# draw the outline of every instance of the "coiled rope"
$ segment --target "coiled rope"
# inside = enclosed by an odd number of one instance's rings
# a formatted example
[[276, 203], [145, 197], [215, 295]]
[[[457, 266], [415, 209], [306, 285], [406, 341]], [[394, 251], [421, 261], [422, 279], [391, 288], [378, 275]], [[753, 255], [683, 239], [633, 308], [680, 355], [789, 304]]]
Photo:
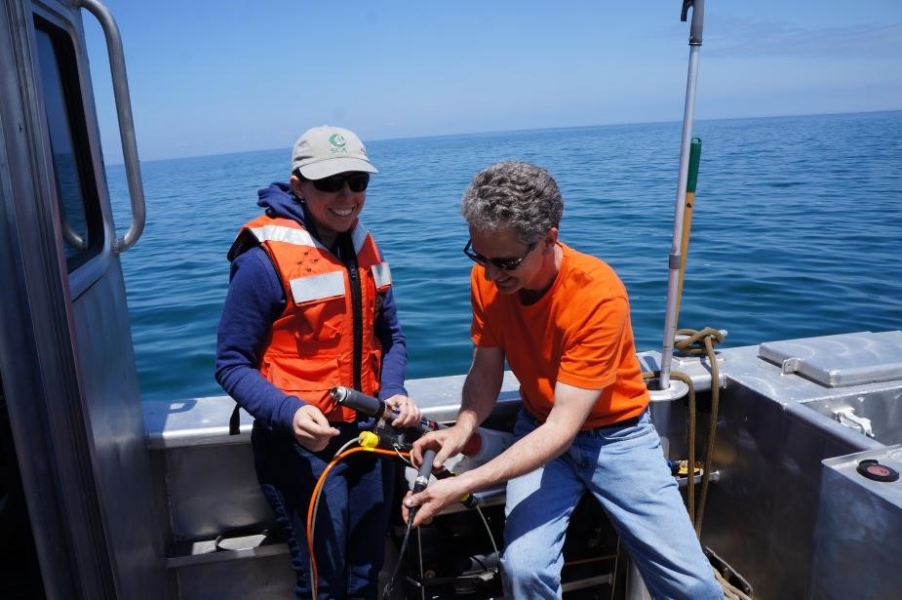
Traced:
[[[702, 472], [698, 506], [697, 510], [690, 504], [689, 512], [694, 524], [697, 536], [701, 538], [701, 530], [710, 479], [711, 466], [713, 462], [714, 446], [720, 396], [719, 369], [716, 358], [715, 345], [723, 342], [723, 335], [720, 331], [707, 327], [700, 331], [681, 329], [676, 332], [675, 347], [684, 354], [692, 356], [706, 356], [711, 371], [711, 404], [708, 435]], [[689, 426], [690, 435], [689, 444], [689, 469], [690, 483], [694, 482], [695, 415], [696, 411], [695, 392], [690, 378], [685, 373], [679, 373], [678, 379], [688, 384], [690, 392], [690, 407]], [[687, 501], [694, 502], [694, 484], [687, 487]]]
[[[701, 476], [698, 506], [696, 508], [694, 476], [696, 459], [695, 454], [697, 405], [695, 388], [691, 378], [685, 373], [674, 370], [671, 374], [671, 378], [684, 382], [688, 387], [687, 426], [687, 510], [696, 532], [697, 537], [701, 539], [701, 532], [712, 468], [715, 437], [720, 398], [719, 369], [716, 357], [715, 346], [723, 341], [723, 332], [707, 327], [699, 331], [688, 329], [679, 329], [675, 335], [675, 348], [684, 355], [705, 357], [710, 367], [711, 379], [711, 404], [708, 436]], [[726, 600], [751, 600], [751, 596], [736, 587], [716, 568], [712, 567], [714, 574], [724, 593]], [[642, 375], [647, 379], [657, 376], [657, 373], [647, 372]]]

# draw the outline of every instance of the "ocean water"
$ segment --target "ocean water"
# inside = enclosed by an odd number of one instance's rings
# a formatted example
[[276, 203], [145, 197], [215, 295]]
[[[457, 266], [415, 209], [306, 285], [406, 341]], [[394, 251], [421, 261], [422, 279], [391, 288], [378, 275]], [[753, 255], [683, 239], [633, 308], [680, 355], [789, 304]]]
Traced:
[[[902, 328], [902, 110], [893, 112], [695, 122], [693, 134], [703, 142], [679, 322], [680, 328], [728, 330], [723, 346], [743, 346], [766, 341], [868, 330], [881, 331]], [[362, 219], [373, 232], [391, 266], [400, 315], [408, 342], [408, 379], [465, 373], [470, 359], [468, 275], [472, 263], [461, 252], [468, 233], [459, 212], [459, 198], [475, 172], [501, 159], [524, 159], [546, 167], [557, 178], [566, 202], [560, 238], [571, 246], [604, 259], [616, 269], [630, 293], [633, 324], [639, 351], [662, 348], [682, 123], [657, 123], [482, 134], [368, 142], [368, 151], [381, 172], [371, 182]], [[227, 251], [240, 225], [258, 214], [255, 190], [288, 177], [290, 148], [276, 150], [142, 163], [147, 209], [147, 227], [138, 244], [122, 256], [143, 401], [166, 401], [223, 394], [213, 377], [216, 329], [228, 283]], [[127, 187], [121, 164], [106, 169], [120, 235], [128, 224]]]

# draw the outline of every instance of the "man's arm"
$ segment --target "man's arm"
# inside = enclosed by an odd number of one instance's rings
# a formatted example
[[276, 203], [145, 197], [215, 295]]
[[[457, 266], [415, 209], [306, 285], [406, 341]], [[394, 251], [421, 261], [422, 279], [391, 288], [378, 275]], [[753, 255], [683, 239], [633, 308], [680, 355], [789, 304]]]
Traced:
[[475, 430], [491, 413], [495, 405], [502, 386], [504, 373], [504, 352], [499, 348], [485, 348], [475, 347], [473, 355], [473, 359], [463, 385], [461, 407], [454, 426], [428, 433], [416, 441], [411, 452], [412, 463], [417, 466], [421, 464], [424, 450], [430, 448], [436, 450], [434, 468], [440, 468], [448, 458], [457, 455], [472, 435]]
[[504, 452], [484, 465], [455, 477], [434, 482], [424, 491], [405, 500], [405, 507], [420, 506], [415, 518], [414, 527], [429, 520], [450, 504], [472, 492], [500, 483], [532, 471], [559, 456], [570, 446], [603, 390], [583, 389], [558, 382], [555, 388], [554, 404], [545, 423], [514, 444]]
[[463, 386], [461, 407], [455, 424], [466, 430], [468, 439], [475, 429], [491, 414], [496, 404], [498, 396], [501, 390], [504, 374], [504, 352], [499, 348], [485, 348], [475, 347], [472, 362]]

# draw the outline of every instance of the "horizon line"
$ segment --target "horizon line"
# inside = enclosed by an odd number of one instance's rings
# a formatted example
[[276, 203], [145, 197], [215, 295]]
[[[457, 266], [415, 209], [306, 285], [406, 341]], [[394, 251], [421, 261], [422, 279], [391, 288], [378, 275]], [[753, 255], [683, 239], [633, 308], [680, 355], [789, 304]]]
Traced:
[[[503, 129], [407, 136], [374, 138], [367, 141], [367, 144], [378, 142], [475, 136], [489, 134], [519, 133], [588, 128], [677, 123], [682, 123], [682, 120], [657, 120], [556, 126], [521, 129]], [[780, 118], [795, 118], [897, 112], [902, 111], [902, 108], [887, 109], [796, 114], [783, 114], [740, 117], [697, 118], [692, 122], [707, 122], [737, 120], [754, 120]], [[272, 152], [286, 150], [289, 146], [283, 148], [277, 147], [251, 150], [218, 152], [210, 154], [192, 154], [143, 160], [139, 158], [139, 163], [149, 163], [178, 160], [220, 157], [242, 154]], [[105, 166], [123, 166], [125, 161], [121, 160], [114, 162], [105, 162]]]

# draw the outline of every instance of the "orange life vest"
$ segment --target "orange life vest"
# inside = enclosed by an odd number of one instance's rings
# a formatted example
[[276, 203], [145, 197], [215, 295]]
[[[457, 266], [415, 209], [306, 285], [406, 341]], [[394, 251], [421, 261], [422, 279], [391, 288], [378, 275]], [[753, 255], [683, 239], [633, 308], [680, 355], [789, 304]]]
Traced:
[[387, 263], [382, 261], [375, 241], [359, 221], [350, 235], [356, 252], [356, 269], [349, 269], [345, 263], [329, 251], [295, 220], [281, 218], [272, 218], [264, 215], [245, 225], [241, 233], [250, 232], [270, 257], [282, 282], [286, 300], [285, 312], [275, 320], [262, 354], [260, 368], [261, 374], [283, 391], [318, 407], [331, 422], [352, 422], [356, 416], [353, 409], [337, 406], [327, 392], [334, 386], [352, 387], [375, 397], [380, 387], [382, 348], [375, 331], [375, 321], [381, 309], [382, 298], [391, 286], [391, 274]]

